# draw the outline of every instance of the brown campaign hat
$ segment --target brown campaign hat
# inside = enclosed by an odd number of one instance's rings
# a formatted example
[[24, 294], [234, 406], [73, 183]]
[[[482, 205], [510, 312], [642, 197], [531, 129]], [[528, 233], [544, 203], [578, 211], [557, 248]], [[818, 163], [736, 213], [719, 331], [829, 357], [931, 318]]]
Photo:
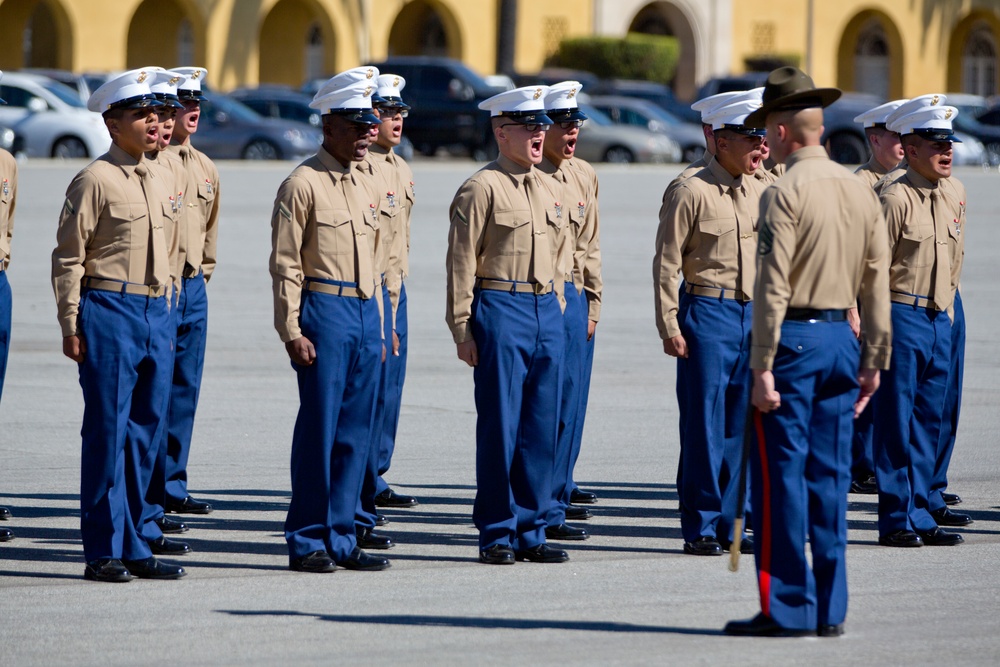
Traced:
[[745, 126], [764, 127], [767, 115], [773, 111], [799, 109], [818, 107], [825, 108], [841, 97], [841, 90], [834, 88], [816, 88], [811, 77], [795, 67], [786, 66], [773, 70], [768, 76], [764, 88], [761, 108], [749, 115], [744, 122]]

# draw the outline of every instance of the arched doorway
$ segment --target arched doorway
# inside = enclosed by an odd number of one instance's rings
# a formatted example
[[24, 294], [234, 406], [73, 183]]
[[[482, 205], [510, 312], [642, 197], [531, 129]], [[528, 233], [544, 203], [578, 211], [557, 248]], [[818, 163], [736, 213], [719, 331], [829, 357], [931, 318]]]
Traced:
[[324, 10], [315, 2], [307, 0], [279, 0], [263, 20], [260, 31], [259, 74], [259, 83], [279, 83], [297, 87], [305, 82], [336, 73], [335, 42], [333, 26]]
[[26, 67], [72, 69], [73, 34], [67, 14], [58, 0], [8, 0], [0, 3], [0, 61], [12, 69]]
[[388, 49], [388, 56], [413, 56], [417, 55], [461, 58], [461, 42], [457, 24], [447, 8], [440, 3], [432, 0], [415, 0], [404, 6], [397, 16], [390, 31]]
[[680, 46], [680, 56], [672, 86], [677, 96], [683, 99], [692, 99], [697, 92], [696, 79], [696, 67], [697, 53], [695, 36], [691, 21], [682, 9], [672, 2], [660, 1], [648, 4], [639, 11], [633, 19], [629, 27], [628, 32], [670, 36], [677, 38]]
[[903, 48], [900, 34], [894, 23], [883, 13], [871, 10], [857, 14], [849, 21], [842, 35], [838, 51], [837, 86], [844, 90], [871, 94], [883, 100], [903, 97]]
[[203, 27], [198, 20], [198, 14], [186, 1], [170, 0], [145, 0], [137, 8], [130, 22], [127, 43], [126, 68], [147, 67], [151, 62], [162, 63], [165, 67], [199, 65], [204, 57]]
[[996, 94], [997, 90], [997, 41], [992, 29], [985, 21], [979, 21], [973, 27], [967, 39], [963, 40], [962, 67], [962, 92], [988, 96]]

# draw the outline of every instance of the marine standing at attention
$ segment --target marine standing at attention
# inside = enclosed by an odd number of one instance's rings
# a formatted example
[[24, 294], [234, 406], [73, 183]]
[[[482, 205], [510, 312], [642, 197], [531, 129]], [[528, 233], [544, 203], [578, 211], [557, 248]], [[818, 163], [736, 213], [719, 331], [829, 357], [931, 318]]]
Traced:
[[479, 532], [479, 561], [489, 564], [513, 564], [515, 559], [549, 563], [568, 561], [568, 553], [545, 544], [546, 515], [552, 502], [552, 476], [557, 440], [565, 330], [561, 305], [563, 281], [549, 244], [558, 244], [565, 218], [560, 195], [552, 190], [552, 180], [534, 167], [542, 161], [544, 136], [552, 121], [544, 112], [547, 86], [529, 86], [497, 94], [479, 105], [489, 112], [500, 156], [471, 177], [459, 189], [450, 207], [450, 228], [446, 261], [447, 286], [446, 319], [456, 345], [458, 358], [474, 368], [477, 419], [476, 438], [477, 493], [472, 515]]
[[143, 504], [166, 423], [173, 352], [174, 327], [169, 301], [176, 276], [172, 274], [171, 257], [176, 257], [177, 231], [169, 186], [158, 170], [151, 169], [143, 154], [157, 147], [156, 109], [160, 105], [149, 89], [150, 70], [131, 70], [109, 80], [90, 96], [88, 109], [102, 113], [113, 142], [109, 151], [82, 170], [69, 185], [58, 225], [57, 244], [52, 256], [52, 280], [63, 337], [63, 354], [77, 363], [85, 403], [82, 428], [81, 529], [86, 565], [84, 576], [95, 581], [124, 582], [134, 577], [170, 579], [185, 575], [183, 568], [157, 560], [142, 535]]
[[301, 163], [279, 187], [272, 214], [272, 248], [270, 267], [273, 283], [275, 325], [297, 375], [300, 406], [294, 430], [291, 455], [292, 496], [285, 524], [290, 569], [305, 572], [333, 572], [337, 565], [354, 570], [381, 570], [390, 566], [388, 559], [369, 555], [357, 546], [355, 515], [370, 446], [380, 369], [385, 357], [381, 313], [381, 285], [374, 267], [379, 192], [360, 169], [368, 150], [370, 125], [380, 122], [372, 112], [373, 81], [344, 72], [326, 83], [310, 104], [322, 112], [323, 142], [316, 155]]
[[[764, 636], [841, 636], [848, 603], [846, 556], [851, 423], [878, 387], [880, 369], [888, 368], [891, 342], [888, 293], [888, 252], [884, 219], [873, 191], [849, 171], [831, 161], [821, 143], [824, 108], [840, 97], [839, 89], [816, 88], [808, 75], [791, 66], [771, 71], [765, 86], [762, 108], [748, 116], [745, 124], [765, 128], [774, 159], [787, 165], [785, 173], [761, 197], [751, 352], [754, 451], [750, 461], [756, 563], [761, 613], [749, 620], [728, 622], [726, 634]], [[864, 333], [863, 349], [847, 321], [847, 311], [861, 298]], [[807, 560], [807, 541], [813, 558]]]

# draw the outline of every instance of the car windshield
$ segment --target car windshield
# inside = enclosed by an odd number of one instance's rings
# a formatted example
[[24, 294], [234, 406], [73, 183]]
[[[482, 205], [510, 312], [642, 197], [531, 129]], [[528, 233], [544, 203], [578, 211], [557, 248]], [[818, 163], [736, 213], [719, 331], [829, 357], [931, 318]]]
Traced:
[[210, 116], [216, 112], [225, 112], [231, 119], [249, 123], [260, 123], [262, 120], [262, 116], [242, 103], [231, 98], [220, 95], [213, 95], [211, 99], [202, 103], [203, 110]]
[[503, 91], [503, 87], [494, 86], [489, 83], [479, 74], [462, 63], [454, 63], [454, 69], [462, 73], [466, 81], [470, 82], [476, 94], [481, 96], [488, 97]]
[[592, 123], [601, 126], [610, 126], [614, 125], [613, 121], [603, 112], [589, 104], [579, 104], [580, 108], [588, 117], [588, 123]]
[[59, 99], [67, 105], [78, 108], [87, 108], [75, 91], [66, 85], [52, 80], [48, 81], [40, 82], [41, 87]]

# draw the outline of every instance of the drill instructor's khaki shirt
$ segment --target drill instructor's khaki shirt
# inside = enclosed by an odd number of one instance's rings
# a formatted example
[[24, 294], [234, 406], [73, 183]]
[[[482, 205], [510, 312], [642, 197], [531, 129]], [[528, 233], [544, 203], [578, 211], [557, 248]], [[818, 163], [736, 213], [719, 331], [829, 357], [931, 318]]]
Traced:
[[[555, 203], [560, 201], [560, 194], [553, 191], [554, 181], [535, 168], [526, 168], [502, 155], [498, 159], [479, 170], [460, 187], [450, 207], [450, 226], [446, 268], [447, 279], [446, 320], [456, 344], [472, 340], [471, 319], [476, 278], [515, 282], [528, 282], [546, 285], [551, 282], [563, 308], [563, 277], [549, 244], [559, 245], [564, 218]], [[538, 185], [538, 199], [533, 208], [526, 190], [525, 179], [530, 176]]]
[[[954, 292], [959, 283], [964, 245], [961, 238], [965, 221], [965, 187], [956, 179], [942, 179], [934, 184], [909, 167], [904, 174], [884, 187], [881, 194], [883, 212], [887, 222], [889, 246], [891, 254], [890, 287], [892, 292], [923, 297], [933, 300], [937, 310], [944, 311], [951, 307]], [[933, 288], [937, 244], [947, 244], [947, 251], [944, 255], [950, 264], [946, 268], [950, 288], [944, 298], [934, 299]], [[932, 195], [938, 198], [941, 208], [936, 219], [932, 212]]]
[[13, 156], [5, 150], [0, 149], [0, 270], [5, 270], [10, 262], [11, 247], [14, 224], [14, 216], [16, 205], [17, 183], [17, 164]]
[[[175, 264], [179, 233], [174, 202], [170, 201], [172, 185], [160, 169], [152, 168], [145, 158], [137, 161], [113, 143], [110, 150], [79, 172], [68, 187], [57, 230], [57, 244], [52, 256], [52, 281], [58, 309], [58, 319], [64, 337], [78, 334], [77, 322], [82, 281], [85, 276], [105, 280], [151, 286], [165, 286], [177, 280]], [[164, 243], [166, 266], [157, 266], [153, 259], [155, 250], [149, 246], [151, 235], [155, 243]], [[136, 171], [141, 163], [149, 175], [143, 180]]]
[[567, 234], [572, 250], [572, 281], [578, 293], [585, 292], [588, 300], [588, 320], [599, 322], [603, 283], [601, 272], [601, 260], [599, 238], [598, 182], [596, 173], [589, 163], [576, 157], [563, 161], [557, 169], [548, 159], [543, 159], [537, 168], [552, 177], [561, 191], [564, 216], [569, 220]]
[[863, 332], [862, 369], [888, 369], [891, 351], [891, 327], [888, 282], [889, 254], [885, 222], [873, 191], [851, 172], [830, 160], [823, 146], [807, 146], [796, 151], [786, 159], [786, 173], [765, 191], [761, 197], [757, 265], [752, 332], [751, 369], [771, 370], [779, 342], [781, 329], [788, 308], [848, 310], [860, 299]]
[[315, 278], [361, 284], [363, 276], [367, 278], [364, 287], [370, 299], [374, 295], [382, 313], [380, 286], [375, 268], [376, 232], [378, 227], [379, 195], [370, 173], [365, 177], [363, 162], [353, 162], [345, 168], [321, 146], [318, 153], [298, 165], [279, 187], [272, 212], [272, 251], [270, 259], [275, 315], [273, 321], [283, 343], [302, 336], [299, 321], [302, 286], [306, 278]]
[[653, 270], [656, 322], [662, 340], [681, 335], [678, 319], [680, 275], [688, 285], [741, 291], [740, 300], [749, 300], [752, 294], [755, 274], [756, 232], [760, 196], [766, 185], [752, 176], [734, 177], [713, 158], [706, 167], [667, 193], [660, 211]]
[[183, 145], [171, 145], [166, 149], [172, 154], [178, 156], [185, 170], [187, 178], [182, 198], [185, 216], [180, 241], [178, 260], [184, 277], [193, 277], [201, 270], [207, 283], [210, 279], [216, 266], [220, 193], [220, 175], [212, 160], [189, 144]]

